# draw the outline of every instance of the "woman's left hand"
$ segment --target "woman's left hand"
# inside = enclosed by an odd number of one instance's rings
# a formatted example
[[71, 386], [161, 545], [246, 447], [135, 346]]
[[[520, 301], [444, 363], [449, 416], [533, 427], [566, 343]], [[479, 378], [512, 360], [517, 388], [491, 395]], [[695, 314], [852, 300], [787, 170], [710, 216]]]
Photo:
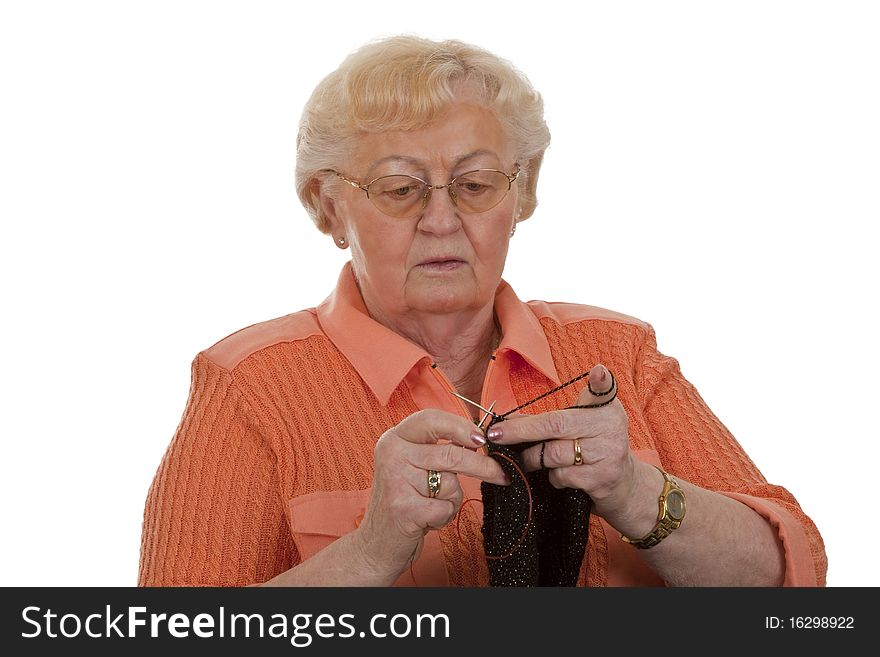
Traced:
[[[565, 487], [582, 489], [593, 499], [595, 512], [614, 525], [616, 520], [628, 514], [628, 504], [632, 499], [642, 472], [630, 451], [627, 415], [620, 401], [615, 398], [609, 404], [592, 408], [558, 410], [531, 416], [518, 415], [493, 426], [488, 433], [489, 440], [498, 444], [539, 443], [523, 451], [522, 458], [526, 472], [542, 468], [541, 456], [543, 451], [543, 466], [549, 470], [549, 481], [557, 488]], [[600, 405], [612, 398], [616, 385], [607, 369], [601, 363], [591, 369], [588, 382], [578, 397], [577, 405]]]

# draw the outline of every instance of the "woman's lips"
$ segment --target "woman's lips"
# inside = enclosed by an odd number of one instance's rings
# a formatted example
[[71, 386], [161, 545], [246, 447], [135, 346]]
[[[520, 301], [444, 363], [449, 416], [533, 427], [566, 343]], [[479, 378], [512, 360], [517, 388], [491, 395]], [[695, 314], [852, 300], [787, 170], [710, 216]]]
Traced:
[[424, 270], [431, 272], [442, 272], [453, 271], [464, 265], [464, 261], [456, 259], [439, 259], [425, 262], [420, 264], [419, 267]]

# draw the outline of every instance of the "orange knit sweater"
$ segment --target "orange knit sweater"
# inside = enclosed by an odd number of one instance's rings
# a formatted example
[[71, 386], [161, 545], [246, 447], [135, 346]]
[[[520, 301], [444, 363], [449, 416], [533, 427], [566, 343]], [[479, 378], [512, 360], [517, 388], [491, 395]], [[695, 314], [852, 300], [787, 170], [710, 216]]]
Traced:
[[[430, 402], [424, 386], [440, 384], [426, 357], [395, 370], [394, 355], [415, 348], [370, 320], [343, 272], [335, 295], [319, 307], [243, 329], [196, 356], [192, 365], [192, 384], [184, 415], [157, 471], [146, 500], [138, 583], [143, 586], [234, 586], [262, 582], [291, 567], [357, 526], [369, 497], [374, 442], [384, 431]], [[616, 375], [620, 398], [629, 417], [632, 450], [639, 456], [696, 485], [730, 495], [753, 508], [776, 527], [786, 552], [786, 585], [824, 585], [827, 564], [821, 534], [786, 489], [768, 483], [743, 450], [681, 374], [676, 360], [658, 353], [652, 327], [627, 316], [585, 306], [532, 302], [524, 304], [502, 283], [507, 310], [499, 315], [505, 337], [498, 351], [500, 396], [511, 394], [510, 402], [522, 403], [554, 387], [551, 368], [562, 382], [602, 362]], [[479, 505], [469, 504], [462, 512], [457, 533], [454, 522], [431, 537], [423, 558], [436, 560], [417, 568], [415, 582], [402, 577], [400, 584], [484, 586], [488, 580], [481, 539]], [[581, 585], [663, 584], [604, 521], [592, 517]], [[525, 409], [535, 414], [573, 404], [578, 390], [574, 385]], [[553, 359], [540, 366], [541, 357], [521, 339], [528, 333]], [[467, 497], [479, 497], [479, 481], [464, 486]], [[358, 334], [347, 343], [344, 330], [333, 328], [333, 322]], [[365, 360], [382, 351], [371, 372]], [[437, 406], [450, 403], [438, 393]]]

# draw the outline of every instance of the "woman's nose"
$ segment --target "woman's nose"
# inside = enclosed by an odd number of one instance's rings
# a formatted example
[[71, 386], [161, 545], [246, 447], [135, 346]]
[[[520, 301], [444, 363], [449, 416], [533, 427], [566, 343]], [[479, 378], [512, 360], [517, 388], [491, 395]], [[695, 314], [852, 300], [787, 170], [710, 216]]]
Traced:
[[419, 221], [419, 228], [425, 232], [444, 233], [454, 232], [461, 226], [461, 219], [449, 185], [428, 187], [423, 203], [422, 212]]

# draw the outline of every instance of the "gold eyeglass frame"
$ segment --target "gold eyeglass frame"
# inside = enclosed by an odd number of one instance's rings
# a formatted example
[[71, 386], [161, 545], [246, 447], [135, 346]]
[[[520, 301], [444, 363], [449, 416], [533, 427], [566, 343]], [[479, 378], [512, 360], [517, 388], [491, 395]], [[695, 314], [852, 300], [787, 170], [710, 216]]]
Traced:
[[[520, 164], [515, 163], [513, 172], [509, 174], [501, 170], [489, 168], [481, 168], [468, 171], [456, 176], [444, 185], [432, 185], [426, 181], [416, 176], [408, 174], [390, 174], [377, 177], [364, 184], [352, 179], [333, 169], [323, 170], [334, 174], [353, 187], [363, 190], [367, 197], [380, 212], [394, 218], [406, 219], [414, 217], [427, 206], [433, 190], [446, 189], [455, 207], [468, 214], [474, 214], [488, 211], [500, 204], [504, 199], [521, 172]], [[405, 177], [417, 181], [426, 187], [419, 210], [413, 210], [413, 213], [399, 216], [390, 214], [378, 206], [370, 195], [369, 188], [372, 184], [382, 179], [393, 177]], [[479, 211], [468, 211], [458, 205], [458, 201], [452, 187], [457, 180], [478, 172], [493, 172], [503, 174], [508, 180], [508, 188], [495, 204]]]

